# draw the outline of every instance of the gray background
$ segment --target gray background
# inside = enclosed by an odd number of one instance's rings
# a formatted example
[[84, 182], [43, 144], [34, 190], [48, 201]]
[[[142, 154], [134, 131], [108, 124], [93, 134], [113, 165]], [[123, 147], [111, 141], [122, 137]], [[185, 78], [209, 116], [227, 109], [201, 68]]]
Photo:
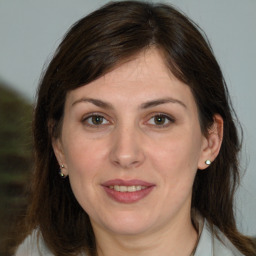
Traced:
[[[221, 66], [228, 85], [235, 109], [244, 129], [244, 142], [242, 166], [246, 171], [237, 194], [237, 219], [239, 229], [246, 234], [256, 236], [256, 156], [255, 152], [256, 138], [256, 120], [255, 116], [256, 104], [255, 98], [256, 94], [255, 82], [256, 66], [256, 0], [170, 0], [164, 2], [173, 4], [188, 15], [203, 28], [209, 38], [216, 56]], [[0, 79], [19, 91], [26, 98], [33, 102], [38, 82], [43, 66], [48, 63], [55, 49], [68, 28], [77, 20], [93, 10], [108, 2], [103, 0], [0, 0]]]

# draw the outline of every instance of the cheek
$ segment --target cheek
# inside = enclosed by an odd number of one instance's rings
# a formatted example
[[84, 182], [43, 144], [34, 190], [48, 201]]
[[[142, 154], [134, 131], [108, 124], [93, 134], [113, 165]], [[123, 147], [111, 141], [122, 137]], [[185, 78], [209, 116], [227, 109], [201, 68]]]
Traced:
[[75, 144], [74, 143], [70, 145], [70, 144], [67, 152], [65, 152], [66, 159], [67, 161], [67, 165], [69, 169], [69, 174], [71, 175], [89, 176], [93, 175], [98, 168], [99, 166], [102, 162], [102, 158], [105, 157], [105, 153], [102, 147], [96, 146], [98, 145], [94, 143], [90, 143], [90, 141], [81, 141], [80, 139], [80, 142]]
[[104, 158], [105, 153], [102, 147], [99, 147], [98, 143], [93, 143], [89, 141], [82, 141], [80, 138], [79, 143], [69, 143], [68, 149], [65, 153], [66, 157], [70, 183], [74, 194], [77, 200], [84, 210], [90, 215], [93, 206], [97, 200], [97, 190], [99, 179], [100, 174], [99, 170], [102, 170], [103, 156]]
[[84, 130], [82, 125], [72, 120], [72, 124], [67, 124], [63, 126], [67, 129], [63, 129], [63, 134], [62, 134], [64, 149], [64, 153], [67, 165], [71, 172], [77, 173], [81, 175], [85, 174], [91, 171], [96, 169], [94, 168], [100, 163], [100, 159], [104, 153], [104, 148], [102, 144], [99, 140], [95, 139], [88, 139], [88, 134], [86, 134]]
[[189, 183], [193, 183], [194, 176], [197, 170], [198, 161], [200, 156], [200, 136], [187, 135], [191, 133], [181, 133], [183, 134], [168, 137], [163, 140], [159, 140], [157, 144], [155, 142], [150, 153], [151, 164], [154, 168], [160, 172], [164, 179], [175, 186], [184, 182], [185, 184]]

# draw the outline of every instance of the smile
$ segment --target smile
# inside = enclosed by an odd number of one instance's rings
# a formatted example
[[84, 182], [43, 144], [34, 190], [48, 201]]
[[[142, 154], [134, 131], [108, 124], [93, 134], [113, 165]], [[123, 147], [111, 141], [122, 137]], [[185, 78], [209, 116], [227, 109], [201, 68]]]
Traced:
[[101, 184], [107, 196], [111, 199], [119, 203], [123, 203], [128, 204], [137, 202], [143, 199], [149, 195], [153, 190], [155, 188], [155, 184], [150, 183], [140, 180], [126, 180], [117, 179], [113, 180], [110, 180], [102, 184]]
[[123, 186], [115, 185], [113, 186], [109, 186], [109, 188], [119, 192], [134, 192], [142, 190], [147, 188], [146, 186], [136, 185], [138, 186], [132, 185], [134, 186]]

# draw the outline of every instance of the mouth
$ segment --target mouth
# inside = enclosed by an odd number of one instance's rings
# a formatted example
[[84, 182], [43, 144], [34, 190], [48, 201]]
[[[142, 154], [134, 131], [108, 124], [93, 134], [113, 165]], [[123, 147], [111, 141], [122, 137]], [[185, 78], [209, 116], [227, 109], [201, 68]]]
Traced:
[[134, 186], [136, 185], [130, 186], [123, 186], [116, 185], [112, 186], [109, 186], [109, 188], [119, 192], [125, 193], [123, 192], [134, 192], [142, 190], [147, 188], [147, 186], [140, 186], [142, 185]]
[[134, 203], [141, 200], [147, 196], [148, 196], [155, 186], [155, 184], [150, 183], [140, 180], [123, 180], [117, 179], [115, 180], [111, 180], [106, 182], [102, 184], [102, 186], [108, 197], [113, 200], [120, 203]]

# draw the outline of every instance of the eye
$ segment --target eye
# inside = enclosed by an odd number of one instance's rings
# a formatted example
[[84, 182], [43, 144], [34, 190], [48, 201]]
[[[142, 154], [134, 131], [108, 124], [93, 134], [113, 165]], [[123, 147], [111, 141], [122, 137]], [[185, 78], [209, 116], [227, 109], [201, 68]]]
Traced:
[[109, 124], [109, 121], [101, 115], [96, 114], [92, 114], [92, 115], [86, 117], [81, 121], [84, 123], [88, 126], [94, 127], [97, 126], [105, 125]]
[[164, 114], [158, 114], [153, 116], [149, 119], [148, 124], [160, 127], [160, 128], [169, 126], [169, 125], [175, 121], [174, 118], [171, 117]]

